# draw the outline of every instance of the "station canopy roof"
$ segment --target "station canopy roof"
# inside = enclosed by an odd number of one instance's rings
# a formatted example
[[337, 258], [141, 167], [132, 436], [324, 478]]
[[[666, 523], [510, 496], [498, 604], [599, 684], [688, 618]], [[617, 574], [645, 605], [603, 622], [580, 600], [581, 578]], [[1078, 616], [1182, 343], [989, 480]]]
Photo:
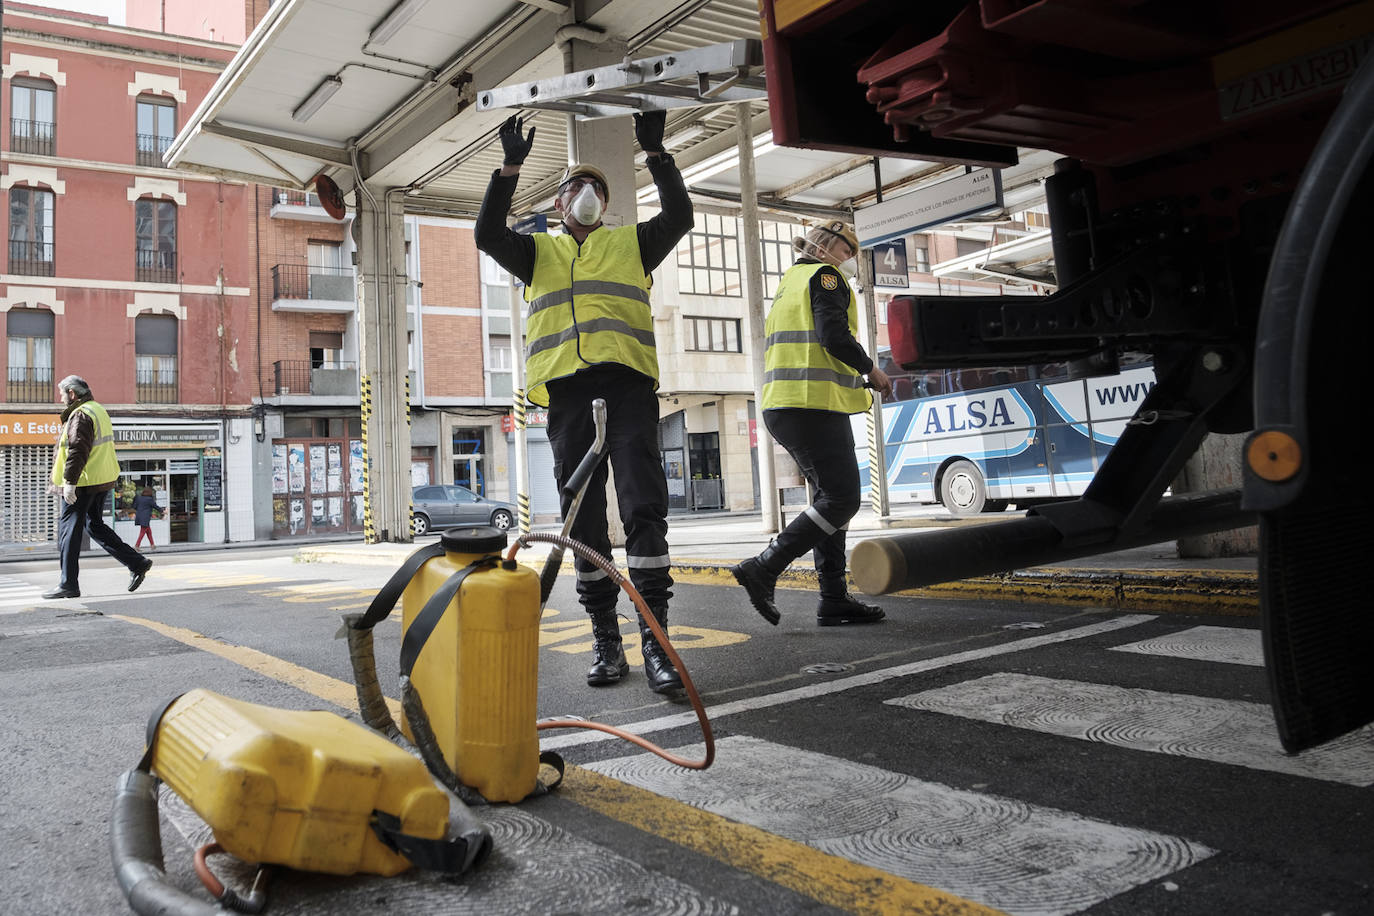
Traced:
[[[480, 107], [482, 92], [565, 75], [560, 39], [595, 28], [625, 47], [627, 61], [697, 52], [727, 42], [759, 41], [757, 0], [585, 0], [578, 26], [559, 32], [568, 20], [566, 0], [283, 0], [272, 5], [165, 155], [171, 166], [279, 187], [307, 189], [319, 173], [328, 174], [347, 194], [360, 172], [370, 187], [405, 188], [405, 207], [411, 212], [473, 217], [502, 154], [496, 130], [512, 110]], [[757, 197], [764, 216], [818, 217], [874, 203], [878, 178], [885, 198], [962, 171], [963, 167], [906, 159], [873, 157], [778, 147], [772, 144], [761, 67], [742, 82], [760, 88], [747, 103], [755, 151]], [[740, 183], [736, 124], [739, 100], [751, 94], [724, 92], [702, 104], [675, 99], [668, 113], [666, 140], [700, 208], [738, 209]], [[512, 211], [517, 216], [545, 209], [568, 159], [566, 106], [523, 112], [538, 131]], [[1052, 170], [1051, 155], [1023, 150], [1020, 164], [1003, 171], [1006, 210], [974, 218], [984, 223], [996, 221], [1043, 198], [1040, 183]], [[641, 200], [651, 199], [654, 189], [641, 155], [634, 171]], [[986, 279], [1013, 283], [1016, 277], [995, 272]]]

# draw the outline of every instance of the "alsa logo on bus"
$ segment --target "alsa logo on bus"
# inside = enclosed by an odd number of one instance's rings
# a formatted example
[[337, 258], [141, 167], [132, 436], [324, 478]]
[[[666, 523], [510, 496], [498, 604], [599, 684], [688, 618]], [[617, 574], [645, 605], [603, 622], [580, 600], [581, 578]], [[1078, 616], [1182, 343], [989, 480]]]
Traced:
[[[925, 412], [921, 436], [935, 436], [959, 432], [989, 430], [1019, 426], [1024, 427], [1032, 422], [1030, 411], [1014, 392], [1004, 391], [979, 397], [959, 397], [939, 400], [928, 404]], [[1016, 397], [1018, 403], [1012, 404], [1008, 396]]]

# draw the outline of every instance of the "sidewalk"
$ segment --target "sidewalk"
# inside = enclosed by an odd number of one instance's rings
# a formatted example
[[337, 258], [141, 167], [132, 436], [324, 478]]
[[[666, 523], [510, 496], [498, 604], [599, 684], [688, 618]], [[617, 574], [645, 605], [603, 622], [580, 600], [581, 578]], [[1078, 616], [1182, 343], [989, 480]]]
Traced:
[[[1067, 604], [1158, 612], [1168, 610], [1246, 615], [1258, 613], [1257, 558], [1249, 557], [1188, 560], [1178, 558], [1173, 541], [1056, 564], [894, 593], [913, 596]], [[728, 569], [740, 560], [756, 554], [766, 546], [771, 536], [762, 532], [759, 513], [716, 513], [670, 516], [668, 537], [675, 581], [738, 587]], [[915, 528], [932, 530], [1010, 520], [1019, 514], [1010, 512], [969, 519], [953, 519], [941, 507], [903, 506], [893, 508], [893, 516], [885, 526], [865, 507], [851, 523], [848, 546], [870, 538], [890, 536]], [[302, 545], [297, 556], [303, 562], [374, 564], [396, 567], [416, 548], [411, 544], [364, 544], [356, 542]], [[779, 587], [816, 590], [816, 577], [809, 555], [795, 562], [779, 581]], [[551, 546], [537, 542], [521, 550], [518, 557], [529, 566], [541, 567]], [[620, 569], [625, 569], [625, 549], [617, 547], [612, 555]], [[558, 533], [558, 525], [535, 525], [534, 532]], [[571, 557], [564, 555], [564, 569], [571, 571]], [[433, 542], [428, 536], [418, 543]]]

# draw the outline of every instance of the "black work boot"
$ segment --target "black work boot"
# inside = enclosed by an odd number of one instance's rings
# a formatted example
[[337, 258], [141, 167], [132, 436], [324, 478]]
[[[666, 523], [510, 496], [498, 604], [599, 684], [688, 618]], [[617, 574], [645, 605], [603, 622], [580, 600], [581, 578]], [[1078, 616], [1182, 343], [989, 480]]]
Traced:
[[613, 609], [589, 612], [592, 622], [592, 630], [594, 638], [594, 661], [587, 673], [587, 683], [591, 686], [603, 686], [617, 683], [628, 673], [629, 667], [623, 648], [622, 638], [619, 629], [619, 618]]
[[[646, 678], [653, 692], [662, 694], [679, 695], [684, 689], [682, 681], [673, 664], [655, 636], [646, 624], [641, 620], [640, 629]], [[666, 636], [667, 634], [667, 608], [651, 607], [650, 609]]]
[[817, 621], [819, 626], [834, 626], [877, 622], [885, 618], [885, 612], [879, 607], [862, 603], [850, 595], [845, 590], [836, 595], [827, 596], [823, 593], [817, 607]]
[[745, 590], [753, 606], [767, 622], [776, 626], [781, 618], [774, 601], [776, 580], [792, 558], [780, 552], [776, 539], [756, 557], [745, 559], [729, 570]]

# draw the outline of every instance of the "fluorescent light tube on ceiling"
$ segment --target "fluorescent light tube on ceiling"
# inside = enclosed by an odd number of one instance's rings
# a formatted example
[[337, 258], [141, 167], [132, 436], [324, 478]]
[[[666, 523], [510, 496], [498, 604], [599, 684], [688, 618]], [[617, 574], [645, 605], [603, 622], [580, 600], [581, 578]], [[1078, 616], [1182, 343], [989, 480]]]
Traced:
[[292, 113], [292, 118], [300, 122], [304, 122], [310, 119], [338, 90], [342, 85], [342, 79], [336, 75], [331, 75], [326, 77]]
[[429, 0], [401, 0], [371, 32], [368, 39], [368, 44], [386, 44]]

